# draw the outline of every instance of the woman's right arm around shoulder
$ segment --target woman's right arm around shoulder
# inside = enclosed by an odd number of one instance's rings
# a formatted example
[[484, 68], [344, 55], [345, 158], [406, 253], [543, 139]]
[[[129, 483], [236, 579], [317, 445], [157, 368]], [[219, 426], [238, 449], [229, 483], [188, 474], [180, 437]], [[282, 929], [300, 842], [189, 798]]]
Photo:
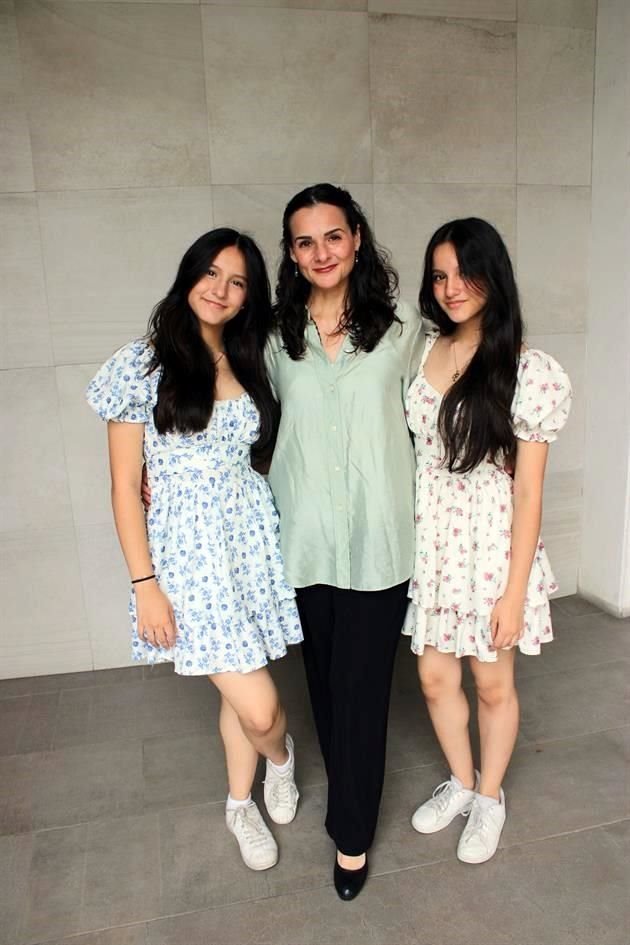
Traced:
[[[151, 560], [141, 496], [141, 480], [143, 461], [144, 424], [138, 423], [110, 421], [108, 425], [108, 438], [110, 462], [112, 503], [117, 533], [132, 581], [153, 574], [153, 565]], [[159, 587], [155, 578], [134, 584], [136, 599], [138, 634], [152, 645], [168, 648], [175, 644], [176, 628], [173, 610], [169, 600]]]

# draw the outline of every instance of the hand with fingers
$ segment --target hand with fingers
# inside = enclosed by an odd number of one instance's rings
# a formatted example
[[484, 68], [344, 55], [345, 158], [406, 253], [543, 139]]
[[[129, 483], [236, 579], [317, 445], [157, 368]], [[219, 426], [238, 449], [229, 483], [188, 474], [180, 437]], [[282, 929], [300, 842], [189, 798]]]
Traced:
[[507, 593], [496, 602], [490, 617], [492, 642], [492, 650], [507, 649], [516, 645], [523, 635], [524, 629], [524, 601], [520, 598], [512, 597]]
[[168, 598], [159, 587], [156, 581], [152, 580], [137, 586], [135, 590], [136, 596], [137, 622], [139, 636], [152, 646], [168, 649], [174, 645], [177, 632], [173, 608]]

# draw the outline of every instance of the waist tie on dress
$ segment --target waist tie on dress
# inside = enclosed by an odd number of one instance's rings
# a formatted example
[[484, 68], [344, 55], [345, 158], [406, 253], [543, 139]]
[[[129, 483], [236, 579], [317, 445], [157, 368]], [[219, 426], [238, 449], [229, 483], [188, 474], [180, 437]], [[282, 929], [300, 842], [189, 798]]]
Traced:
[[194, 479], [200, 475], [205, 479], [212, 478], [213, 474], [230, 477], [235, 476], [240, 477], [254, 472], [251, 466], [249, 449], [243, 447], [229, 452], [224, 452], [219, 455], [216, 451], [209, 451], [205, 453], [181, 451], [176, 451], [155, 455], [147, 459], [147, 469], [149, 480], [151, 484], [170, 479], [171, 477], [190, 476]]

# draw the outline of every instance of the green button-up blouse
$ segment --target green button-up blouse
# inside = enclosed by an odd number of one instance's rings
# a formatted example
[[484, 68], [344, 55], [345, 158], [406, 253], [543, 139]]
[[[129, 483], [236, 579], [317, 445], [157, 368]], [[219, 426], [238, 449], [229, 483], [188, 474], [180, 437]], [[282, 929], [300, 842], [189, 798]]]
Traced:
[[412, 307], [400, 302], [396, 311], [403, 324], [394, 323], [372, 352], [353, 352], [349, 340], [345, 340], [333, 363], [326, 356], [315, 325], [309, 320], [306, 330], [307, 349], [303, 360], [293, 361], [283, 349], [279, 336], [272, 336], [266, 350], [267, 369], [282, 411], [279, 433], [268, 478], [280, 516], [280, 535], [287, 579], [296, 588], [320, 583], [342, 588], [372, 591], [394, 586], [408, 579], [413, 571], [415, 458], [404, 410], [405, 394], [418, 369], [424, 338], [419, 315]]

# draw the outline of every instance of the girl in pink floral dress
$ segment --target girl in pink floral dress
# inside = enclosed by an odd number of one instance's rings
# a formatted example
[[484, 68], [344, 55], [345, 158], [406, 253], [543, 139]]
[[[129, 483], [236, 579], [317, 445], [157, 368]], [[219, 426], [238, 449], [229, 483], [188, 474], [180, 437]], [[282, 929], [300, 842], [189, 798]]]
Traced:
[[[417, 461], [415, 567], [409, 594], [411, 601], [404, 630], [418, 659], [419, 677], [437, 736], [452, 773], [414, 813], [411, 824], [421, 833], [432, 833], [448, 825], [458, 814], [469, 815], [458, 845], [458, 859], [468, 863], [482, 863], [495, 854], [506, 815], [502, 783], [517, 736], [519, 712], [514, 680], [515, 651], [536, 655], [552, 637], [548, 595], [557, 589], [540, 536], [543, 482], [548, 447], [567, 420], [572, 392], [567, 375], [552, 357], [523, 345], [520, 307], [511, 262], [501, 237], [489, 223], [472, 217], [443, 225], [433, 236], [427, 249], [419, 301], [422, 312], [436, 327], [428, 337], [420, 370], [406, 397], [408, 424], [414, 435]], [[468, 657], [477, 689], [481, 761], [480, 772], [474, 770], [469, 731], [469, 708], [462, 686], [462, 657]]]

